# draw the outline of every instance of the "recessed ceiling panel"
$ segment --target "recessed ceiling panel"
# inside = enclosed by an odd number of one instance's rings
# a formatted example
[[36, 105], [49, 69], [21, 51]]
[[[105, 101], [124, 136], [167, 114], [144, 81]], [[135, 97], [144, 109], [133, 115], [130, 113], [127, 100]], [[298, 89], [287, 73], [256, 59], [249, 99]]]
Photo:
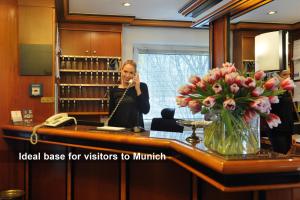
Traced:
[[[300, 16], [299, 12], [300, 6], [300, 0], [275, 0], [271, 2], [248, 13], [244, 15], [233, 20], [232, 19], [232, 23], [243, 22], [250, 22], [269, 23], [274, 23], [293, 24], [299, 22], [300, 22]], [[277, 11], [277, 13], [273, 15], [270, 15], [266, 14], [270, 11]]]
[[[70, 14], [75, 13], [85, 14], [102, 15], [130, 16], [134, 16], [139, 19], [146, 19], [165, 20], [188, 21], [192, 21], [194, 18], [182, 16], [178, 11], [184, 5], [191, 0], [126, 0], [69, 0], [69, 10]], [[128, 7], [121, 5], [125, 2], [128, 2], [132, 5]]]

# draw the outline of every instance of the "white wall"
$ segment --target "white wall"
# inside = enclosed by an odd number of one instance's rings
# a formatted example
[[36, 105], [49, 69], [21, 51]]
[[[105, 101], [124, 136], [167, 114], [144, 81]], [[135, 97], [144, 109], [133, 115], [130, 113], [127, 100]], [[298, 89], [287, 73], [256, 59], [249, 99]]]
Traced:
[[122, 43], [122, 56], [123, 54], [122, 60], [124, 61], [128, 59], [133, 59], [133, 49], [134, 45], [143, 45], [147, 44], [156, 45], [173, 45], [178, 46], [182, 45], [186, 46], [199, 47], [207, 47], [208, 49], [209, 43], [209, 31], [201, 29], [177, 28], [172, 28], [150, 27], [124, 26], [123, 26]]

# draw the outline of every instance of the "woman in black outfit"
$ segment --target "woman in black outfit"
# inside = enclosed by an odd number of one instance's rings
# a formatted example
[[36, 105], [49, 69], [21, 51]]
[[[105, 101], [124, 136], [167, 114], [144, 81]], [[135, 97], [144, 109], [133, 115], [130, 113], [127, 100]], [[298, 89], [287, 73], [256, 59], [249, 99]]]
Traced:
[[[293, 117], [294, 107], [291, 95], [287, 90], [285, 93], [279, 96], [279, 103], [275, 104], [272, 104], [272, 108], [271, 112], [279, 116], [281, 120], [281, 124], [277, 125], [279, 126], [274, 128], [270, 130], [270, 134], [269, 137], [272, 145], [273, 151], [286, 154], [289, 150], [291, 146], [292, 142], [292, 136], [294, 128], [294, 122]], [[288, 70], [283, 70], [280, 74], [279, 80], [280, 79], [284, 80], [282, 79], [288, 78], [290, 74]]]
[[108, 123], [109, 126], [114, 126], [121, 127], [132, 128], [136, 126], [144, 127], [143, 114], [147, 114], [150, 109], [148, 89], [146, 84], [141, 82], [139, 76], [136, 72], [137, 72], [137, 68], [136, 63], [132, 60], [127, 60], [123, 65], [121, 69], [121, 81], [120, 85], [116, 88], [111, 89], [110, 93], [109, 106], [109, 114], [111, 115], [124, 93], [126, 90], [126, 94], [113, 115], [112, 116]]

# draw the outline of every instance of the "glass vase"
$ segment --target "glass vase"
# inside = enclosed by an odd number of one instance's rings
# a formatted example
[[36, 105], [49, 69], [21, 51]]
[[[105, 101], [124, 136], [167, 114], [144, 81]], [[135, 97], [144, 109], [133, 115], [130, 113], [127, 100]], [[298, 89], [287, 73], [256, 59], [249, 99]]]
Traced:
[[257, 153], [260, 149], [260, 117], [258, 116], [252, 119], [249, 124], [245, 122], [241, 116], [236, 116], [227, 113], [226, 115], [219, 112], [213, 116], [213, 122], [208, 126], [204, 130], [204, 143], [207, 148], [214, 152], [224, 155], [234, 155], [249, 154], [253, 154]]

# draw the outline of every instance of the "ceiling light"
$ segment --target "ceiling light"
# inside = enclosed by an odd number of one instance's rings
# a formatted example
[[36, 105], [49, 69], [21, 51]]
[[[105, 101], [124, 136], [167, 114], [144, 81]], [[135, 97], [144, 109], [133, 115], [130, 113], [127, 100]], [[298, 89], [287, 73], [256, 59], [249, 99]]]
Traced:
[[124, 2], [122, 5], [126, 7], [130, 6], [131, 4], [128, 2]]
[[268, 14], [271, 15], [276, 14], [278, 12], [276, 11], [269, 11]]

